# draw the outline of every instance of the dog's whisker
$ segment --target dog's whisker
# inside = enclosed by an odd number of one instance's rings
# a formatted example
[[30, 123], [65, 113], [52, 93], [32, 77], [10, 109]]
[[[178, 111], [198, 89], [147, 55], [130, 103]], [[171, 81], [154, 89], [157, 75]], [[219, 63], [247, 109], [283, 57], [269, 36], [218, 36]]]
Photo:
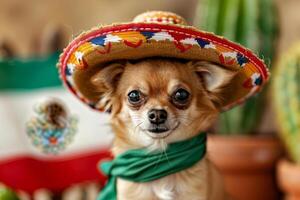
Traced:
[[156, 169], [158, 165], [161, 160], [161, 159], [163, 156], [163, 152], [161, 152], [159, 159], [156, 161], [154, 169], [155, 168]]
[[195, 122], [199, 120], [200, 122], [200, 119], [195, 119], [191, 121], [189, 121], [189, 122], [185, 124], [185, 126], [189, 126]]
[[165, 149], [164, 148], [163, 152], [167, 160], [169, 165], [171, 165], [167, 154]]
[[145, 121], [142, 121], [134, 127], [134, 132], [133, 130], [134, 134], [136, 134], [137, 128]]

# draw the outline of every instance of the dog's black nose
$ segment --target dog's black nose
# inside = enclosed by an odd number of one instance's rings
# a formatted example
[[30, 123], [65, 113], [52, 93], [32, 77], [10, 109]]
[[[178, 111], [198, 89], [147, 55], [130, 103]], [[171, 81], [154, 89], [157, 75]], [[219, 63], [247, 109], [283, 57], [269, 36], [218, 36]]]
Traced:
[[167, 119], [168, 114], [167, 113], [166, 111], [162, 109], [161, 110], [155, 109], [153, 109], [149, 111], [148, 114], [149, 121], [154, 124], [160, 124], [164, 123]]

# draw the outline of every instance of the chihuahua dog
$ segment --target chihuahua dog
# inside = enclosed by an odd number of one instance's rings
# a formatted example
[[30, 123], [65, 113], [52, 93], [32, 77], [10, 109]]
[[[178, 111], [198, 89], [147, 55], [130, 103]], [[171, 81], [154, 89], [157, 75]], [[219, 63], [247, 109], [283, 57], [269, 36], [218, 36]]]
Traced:
[[[86, 92], [92, 98], [101, 97], [99, 105], [111, 112], [111, 123], [115, 136], [112, 151], [115, 156], [130, 149], [145, 148], [163, 151], [167, 148], [168, 144], [190, 138], [209, 128], [217, 118], [224, 98], [224, 88], [233, 77], [235, 72], [221, 67], [216, 64], [204, 61], [187, 61], [164, 58], [150, 58], [134, 61], [116, 62], [109, 64], [97, 72], [90, 73], [90, 80], [92, 87], [86, 87]], [[185, 170], [151, 182], [143, 183], [130, 182], [122, 179], [117, 179], [118, 200], [221, 200], [226, 198], [221, 179], [213, 165], [205, 157], [195, 165]]]

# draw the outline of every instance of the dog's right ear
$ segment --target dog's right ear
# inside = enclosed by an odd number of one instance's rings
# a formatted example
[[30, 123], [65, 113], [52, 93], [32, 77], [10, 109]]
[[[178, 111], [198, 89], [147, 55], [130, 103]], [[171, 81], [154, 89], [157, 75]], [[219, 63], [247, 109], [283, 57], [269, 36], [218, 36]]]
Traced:
[[119, 63], [114, 63], [105, 67], [101, 70], [91, 77], [91, 83], [96, 86], [97, 86], [99, 90], [103, 90], [101, 89], [108, 90], [114, 90], [117, 86], [119, 80], [124, 70], [125, 64]]
[[98, 104], [97, 102], [97, 107], [105, 110], [106, 111], [110, 111], [112, 106], [112, 99], [114, 95], [120, 79], [124, 70], [126, 63], [112, 63], [102, 69], [92, 76], [90, 80], [92, 84], [93, 85], [99, 99]]

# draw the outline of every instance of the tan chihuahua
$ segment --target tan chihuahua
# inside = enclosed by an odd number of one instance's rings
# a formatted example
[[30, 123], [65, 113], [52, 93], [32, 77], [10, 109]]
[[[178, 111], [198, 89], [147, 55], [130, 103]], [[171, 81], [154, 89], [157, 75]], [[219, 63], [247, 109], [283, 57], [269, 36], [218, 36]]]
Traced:
[[[189, 61], [161, 58], [150, 58], [136, 61], [115, 62], [106, 66], [99, 72], [92, 73], [90, 80], [94, 87], [86, 89], [90, 96], [101, 96], [100, 104], [111, 112], [111, 121], [115, 137], [112, 151], [115, 156], [131, 149], [142, 148], [148, 148], [152, 150], [165, 150], [169, 143], [185, 140], [192, 137], [209, 128], [217, 118], [220, 106], [224, 97], [222, 93], [223, 89], [236, 73], [206, 61]], [[135, 183], [120, 179], [117, 180], [117, 188], [118, 200], [221, 200], [227, 198], [219, 175], [208, 159], [204, 158], [195, 165], [183, 171], [165, 177], [155, 181], [144, 183]]]

